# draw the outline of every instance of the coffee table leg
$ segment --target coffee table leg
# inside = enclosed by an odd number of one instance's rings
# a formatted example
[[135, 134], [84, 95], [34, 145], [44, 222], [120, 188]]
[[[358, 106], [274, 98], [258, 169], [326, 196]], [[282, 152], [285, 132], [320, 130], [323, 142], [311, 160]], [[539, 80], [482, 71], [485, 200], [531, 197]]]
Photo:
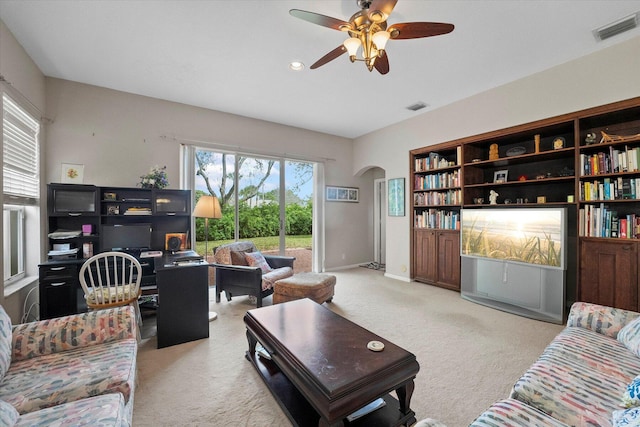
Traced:
[[257, 339], [247, 330], [246, 334], [249, 346], [248, 355], [254, 355], [257, 342]]
[[410, 402], [415, 386], [414, 381], [410, 380], [402, 385], [400, 388], [396, 389], [396, 393], [398, 397], [400, 407], [400, 411], [404, 414], [409, 413], [410, 409]]

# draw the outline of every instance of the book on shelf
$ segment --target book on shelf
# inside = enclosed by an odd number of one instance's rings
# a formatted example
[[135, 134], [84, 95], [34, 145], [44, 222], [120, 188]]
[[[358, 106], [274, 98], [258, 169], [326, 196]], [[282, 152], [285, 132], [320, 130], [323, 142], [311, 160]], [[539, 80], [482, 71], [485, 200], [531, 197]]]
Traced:
[[624, 215], [604, 204], [600, 203], [599, 205], [587, 205], [579, 210], [579, 219], [578, 223], [579, 229], [579, 235], [582, 237], [596, 237], [626, 239], [640, 239], [640, 216], [633, 213]]
[[124, 213], [124, 215], [151, 215], [152, 213], [150, 208], [140, 207], [129, 207]]

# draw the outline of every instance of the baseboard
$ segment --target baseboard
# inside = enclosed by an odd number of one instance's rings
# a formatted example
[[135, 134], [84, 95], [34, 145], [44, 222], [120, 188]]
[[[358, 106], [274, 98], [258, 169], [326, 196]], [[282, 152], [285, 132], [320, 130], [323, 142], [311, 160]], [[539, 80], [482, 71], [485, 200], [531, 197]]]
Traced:
[[328, 269], [323, 270], [326, 272], [335, 271], [345, 270], [355, 268], [360, 266], [360, 264], [352, 264], [354, 265], [350, 265], [334, 267]]
[[409, 277], [394, 275], [390, 273], [387, 273], [385, 272], [384, 276], [390, 278], [397, 280], [399, 280], [405, 282], [411, 282], [411, 280]]

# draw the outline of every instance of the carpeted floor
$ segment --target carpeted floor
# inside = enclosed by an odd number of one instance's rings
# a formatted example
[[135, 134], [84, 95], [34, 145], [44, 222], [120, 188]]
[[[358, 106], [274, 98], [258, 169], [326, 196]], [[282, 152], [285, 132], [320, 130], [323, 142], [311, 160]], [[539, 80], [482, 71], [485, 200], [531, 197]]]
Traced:
[[[415, 354], [421, 366], [411, 404], [419, 419], [429, 417], [439, 419], [450, 427], [465, 426], [494, 401], [507, 396], [512, 385], [537, 357], [563, 326], [523, 318], [462, 300], [458, 293], [419, 283], [408, 283], [386, 278], [381, 271], [362, 268], [336, 272], [337, 281], [333, 303], [325, 305], [334, 311]], [[247, 344], [243, 319], [244, 312], [253, 308], [246, 297], [236, 297], [229, 303], [224, 299], [217, 305], [211, 297], [211, 309], [218, 313], [218, 319], [210, 323], [210, 338], [158, 350], [153, 332], [153, 319], [147, 320], [138, 357], [138, 387], [135, 395], [134, 426], [287, 426], [291, 425], [251, 365], [244, 357]]]

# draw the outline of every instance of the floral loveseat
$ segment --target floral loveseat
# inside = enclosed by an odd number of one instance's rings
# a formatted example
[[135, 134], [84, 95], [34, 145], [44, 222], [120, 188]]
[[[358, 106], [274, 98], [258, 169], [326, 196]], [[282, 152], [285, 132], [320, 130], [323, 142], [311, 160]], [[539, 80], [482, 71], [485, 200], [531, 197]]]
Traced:
[[134, 310], [129, 306], [91, 312], [12, 326], [11, 320], [0, 305], [0, 426], [81, 426], [131, 426], [133, 402], [136, 375], [137, 337], [137, 327]]
[[295, 257], [264, 255], [260, 253], [251, 241], [239, 241], [217, 247], [214, 252], [215, 264], [216, 302], [220, 302], [220, 294], [224, 291], [229, 302], [233, 295], [249, 295], [256, 298], [258, 307], [262, 307], [262, 299], [272, 294], [274, 285], [276, 281], [293, 275], [293, 265]]
[[[572, 306], [565, 329], [550, 343], [539, 358], [515, 384], [509, 398], [496, 402], [470, 424], [474, 426], [640, 426], [640, 313], [593, 304], [578, 302]], [[434, 420], [428, 419], [418, 422], [415, 427], [438, 426], [444, 425]]]

